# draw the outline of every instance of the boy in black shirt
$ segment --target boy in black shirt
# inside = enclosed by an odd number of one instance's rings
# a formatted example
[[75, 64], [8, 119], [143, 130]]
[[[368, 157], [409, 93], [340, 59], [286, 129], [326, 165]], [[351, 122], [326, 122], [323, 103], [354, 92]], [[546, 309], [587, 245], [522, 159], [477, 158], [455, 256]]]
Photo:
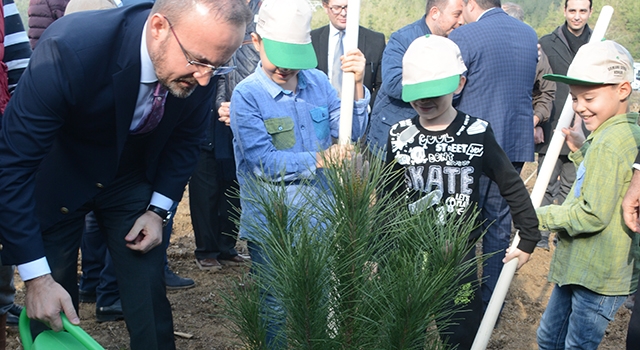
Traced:
[[[443, 217], [448, 214], [466, 215], [477, 205], [479, 198], [478, 187], [480, 175], [484, 173], [499, 185], [501, 194], [508, 202], [516, 228], [520, 230], [521, 240], [516, 250], [507, 253], [503, 262], [519, 257], [518, 268], [527, 262], [540, 237], [537, 218], [526, 187], [505, 153], [498, 144], [488, 123], [456, 110], [452, 105], [453, 94], [461, 91], [467, 79], [461, 74], [467, 71], [457, 45], [450, 40], [439, 36], [428, 35], [417, 39], [408, 48], [403, 59], [402, 100], [410, 103], [417, 113], [416, 117], [399, 122], [391, 127], [387, 148], [387, 163], [395, 162], [395, 168], [405, 168], [405, 193], [410, 211], [435, 210]], [[449, 335], [448, 343], [462, 349], [470, 349], [482, 317], [483, 304], [480, 295], [474, 289], [474, 295], [464, 311], [452, 316], [459, 324], [448, 328]], [[477, 227], [469, 237], [470, 248], [481, 235], [481, 228]], [[478, 279], [475, 273], [460, 282], [462, 286]], [[473, 258], [475, 250], [471, 249], [465, 260]]]

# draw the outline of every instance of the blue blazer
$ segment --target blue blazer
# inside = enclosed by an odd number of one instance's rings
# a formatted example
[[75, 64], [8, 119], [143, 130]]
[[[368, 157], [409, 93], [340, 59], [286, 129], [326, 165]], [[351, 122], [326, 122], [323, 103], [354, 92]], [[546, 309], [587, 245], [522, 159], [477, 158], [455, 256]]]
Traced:
[[422, 16], [420, 19], [392, 33], [383, 54], [382, 61], [382, 84], [371, 113], [371, 119], [367, 136], [367, 143], [371, 150], [375, 153], [386, 147], [391, 126], [402, 120], [411, 118], [417, 115], [412, 106], [402, 100], [402, 60], [407, 49], [414, 40], [431, 32], [426, 23], [426, 16]]
[[[73, 13], [53, 23], [42, 36], [29, 64], [3, 117], [0, 132], [0, 235], [3, 245], [2, 262], [6, 264], [22, 264], [44, 256], [41, 232], [76, 210], [110, 184], [115, 178], [123, 148], [128, 137], [139, 88], [141, 34], [152, 3], [109, 10]], [[211, 104], [214, 84], [204, 87], [198, 87], [189, 98], [183, 99], [168, 96], [162, 121], [148, 137], [145, 152], [146, 175], [154, 190], [176, 201], [180, 200], [185, 185], [196, 164], [199, 150]]]
[[467, 69], [467, 82], [457, 101], [457, 108], [468, 114], [490, 122], [498, 142], [505, 151], [512, 162], [529, 162], [534, 160], [532, 90], [535, 80], [537, 60], [537, 37], [535, 32], [529, 25], [507, 15], [500, 7], [485, 13], [478, 21], [460, 27], [451, 32], [449, 38], [459, 46]]

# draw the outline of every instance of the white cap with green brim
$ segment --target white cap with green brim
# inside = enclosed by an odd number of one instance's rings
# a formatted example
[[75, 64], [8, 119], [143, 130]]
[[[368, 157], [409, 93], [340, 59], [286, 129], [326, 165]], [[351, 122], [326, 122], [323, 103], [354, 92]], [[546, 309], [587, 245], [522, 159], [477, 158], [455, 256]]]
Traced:
[[426, 98], [440, 97], [452, 93], [458, 88], [461, 74], [467, 70], [462, 58], [459, 47], [451, 40], [442, 36], [430, 35], [425, 35], [413, 41], [404, 55], [402, 65], [402, 101], [409, 102]]
[[312, 10], [307, 0], [264, 0], [259, 11], [256, 32], [261, 36], [266, 56], [276, 67], [287, 69], [310, 69], [317, 67], [317, 59], [312, 45], [310, 36], [311, 26]]
[[569, 67], [566, 75], [554, 74], [547, 74], [542, 77], [545, 79], [565, 83], [569, 85], [593, 85], [616, 84], [634, 81], [633, 59], [628, 50], [619, 44], [610, 40], [584, 44], [578, 51]]

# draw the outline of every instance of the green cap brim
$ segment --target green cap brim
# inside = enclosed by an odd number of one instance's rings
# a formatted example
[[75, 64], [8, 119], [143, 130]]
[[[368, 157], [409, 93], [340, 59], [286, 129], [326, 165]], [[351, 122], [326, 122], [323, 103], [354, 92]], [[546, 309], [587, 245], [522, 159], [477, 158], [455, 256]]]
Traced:
[[443, 96], [454, 92], [458, 88], [460, 80], [460, 75], [455, 75], [450, 77], [413, 84], [404, 85], [402, 89], [402, 98], [404, 102], [409, 102], [421, 99], [437, 97]]
[[298, 70], [315, 68], [317, 65], [317, 60], [315, 52], [311, 43], [305, 44], [297, 44], [285, 43], [263, 38], [262, 38], [265, 51], [268, 59], [274, 65], [281, 68]]
[[543, 75], [544, 79], [557, 82], [561, 82], [570, 85], [580, 85], [587, 86], [598, 85], [602, 85], [606, 83], [602, 82], [594, 82], [577, 79], [568, 77], [568, 76], [557, 74], [547, 74]]

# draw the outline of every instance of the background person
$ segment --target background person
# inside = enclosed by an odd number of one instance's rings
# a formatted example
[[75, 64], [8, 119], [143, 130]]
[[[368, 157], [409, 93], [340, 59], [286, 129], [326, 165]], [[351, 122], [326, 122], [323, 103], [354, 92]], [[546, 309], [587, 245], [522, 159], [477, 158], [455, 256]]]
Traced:
[[[342, 87], [342, 74], [340, 57], [344, 52], [342, 39], [346, 33], [348, 7], [347, 9], [348, 0], [323, 0], [322, 5], [329, 19], [329, 24], [311, 31], [311, 38], [318, 62], [317, 68], [327, 74], [332, 84], [339, 92]], [[371, 93], [370, 107], [373, 107], [378, 90], [382, 83], [382, 73], [381, 64], [385, 43], [385, 35], [359, 25], [358, 48], [364, 55], [367, 60], [365, 70], [364, 83]]]
[[[463, 16], [467, 24], [452, 31], [448, 37], [459, 46], [468, 69], [466, 74], [467, 82], [462, 92], [454, 100], [454, 105], [459, 110], [489, 122], [492, 127], [496, 139], [519, 173], [525, 161], [531, 163], [534, 159], [532, 92], [534, 84], [538, 57], [536, 33], [530, 26], [506, 14], [501, 8], [501, 0], [463, 0]], [[495, 182], [483, 175], [480, 179], [481, 184], [479, 205], [484, 222], [483, 226], [487, 230], [483, 238], [483, 254], [489, 254], [508, 249], [511, 234], [512, 220], [508, 205]], [[482, 297], [486, 309], [503, 266], [501, 254], [495, 254], [486, 260], [483, 269]]]
[[[623, 217], [628, 228], [636, 234], [640, 232], [640, 222], [639, 218], [640, 208], [640, 152], [633, 163], [633, 175], [628, 189], [623, 199], [622, 203]], [[634, 303], [631, 309], [631, 316], [627, 330], [626, 347], [627, 350], [634, 350], [640, 342], [640, 303]], [[640, 289], [640, 279], [638, 286]]]
[[425, 15], [420, 19], [398, 30], [391, 35], [383, 54], [382, 63], [382, 84], [372, 111], [371, 119], [367, 136], [367, 142], [369, 149], [375, 152], [385, 147], [391, 125], [414, 116], [415, 112], [409, 103], [404, 102], [401, 97], [402, 91], [402, 59], [409, 45], [417, 38], [429, 34], [446, 36], [465, 22], [462, 16], [462, 0], [427, 0]]
[[69, 0], [29, 0], [28, 15], [28, 35], [31, 47], [34, 50], [39, 39], [47, 28], [55, 21], [63, 16]]
[[[547, 55], [553, 74], [566, 74], [569, 66], [580, 47], [589, 41], [592, 32], [587, 23], [592, 13], [592, 0], [565, 0], [564, 11], [565, 23], [557, 28], [552, 32], [540, 38], [539, 42], [542, 49]], [[541, 206], [563, 203], [576, 177], [576, 171], [575, 166], [568, 156], [570, 149], [564, 143], [550, 178]], [[557, 81], [556, 96], [554, 101], [552, 115], [548, 121], [539, 123], [543, 133], [544, 142], [537, 145], [538, 160], [539, 170], [545, 158], [552, 135], [552, 132], [556, 127], [569, 93], [569, 85]], [[549, 249], [549, 231], [542, 231], [542, 238], [539, 244], [541, 248]], [[589, 132], [583, 127], [583, 131], [587, 136]]]
[[[238, 191], [235, 162], [233, 151], [233, 135], [229, 126], [229, 103], [233, 90], [238, 83], [254, 72], [260, 59], [259, 54], [253, 46], [250, 34], [255, 31], [255, 20], [247, 26], [242, 46], [233, 55], [229, 64], [236, 67], [234, 71], [220, 77], [217, 83], [217, 91], [212, 105], [210, 124], [207, 130], [207, 137], [201, 146], [201, 152], [197, 167], [189, 182], [189, 204], [196, 247], [194, 252], [196, 264], [200, 270], [220, 271], [223, 265], [231, 266], [245, 263], [245, 259], [239, 255], [235, 248], [237, 227], [234, 221], [235, 209], [240, 207], [240, 201], [237, 195]], [[249, 0], [248, 5], [254, 14], [258, 14], [261, 0]]]

